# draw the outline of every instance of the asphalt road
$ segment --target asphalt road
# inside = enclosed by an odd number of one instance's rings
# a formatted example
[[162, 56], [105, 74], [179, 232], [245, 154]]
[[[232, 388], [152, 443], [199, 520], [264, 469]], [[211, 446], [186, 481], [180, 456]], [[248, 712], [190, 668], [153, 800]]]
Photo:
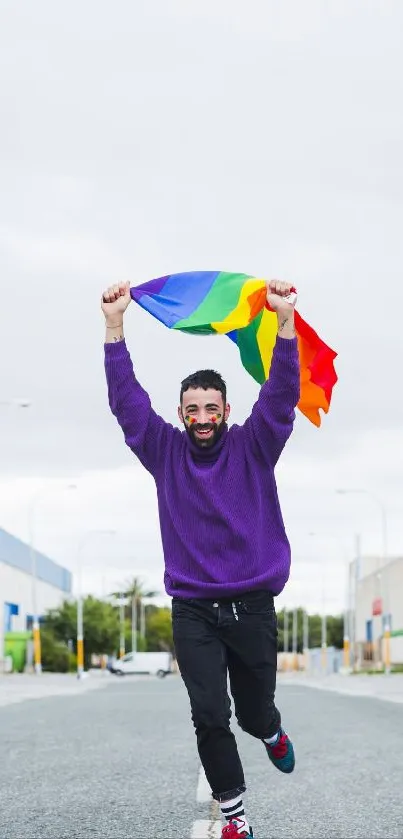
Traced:
[[[28, 701], [0, 708], [0, 838], [7, 839], [121, 839], [195, 836], [213, 810], [208, 802], [195, 800], [200, 771], [188, 709], [188, 699], [179, 677], [134, 680], [129, 677], [113, 681], [104, 689]], [[248, 816], [258, 839], [280, 837], [296, 838], [403, 837], [403, 706], [376, 699], [347, 696], [292, 684], [279, 687], [277, 697], [286, 727], [294, 739], [298, 765], [292, 777], [283, 776], [271, 766], [260, 743], [239, 732], [240, 751], [244, 761], [248, 790], [245, 798]], [[218, 825], [208, 827], [210, 836], [217, 835]]]

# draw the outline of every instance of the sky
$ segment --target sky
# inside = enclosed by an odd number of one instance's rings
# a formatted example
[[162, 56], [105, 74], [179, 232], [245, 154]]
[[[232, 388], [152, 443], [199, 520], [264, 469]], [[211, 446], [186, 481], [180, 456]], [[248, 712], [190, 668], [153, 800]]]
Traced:
[[[183, 0], [71, 1], [65, 6], [46, 0], [2, 0], [0, 7], [0, 294], [0, 526], [26, 540], [32, 518], [35, 546], [76, 573], [80, 554], [84, 588], [97, 594], [107, 593], [135, 574], [163, 597], [163, 563], [153, 481], [127, 448], [108, 406], [103, 367], [103, 323], [99, 299], [104, 287], [124, 279], [137, 284], [164, 274], [189, 270], [228, 270], [291, 281], [298, 287], [298, 311], [338, 353], [336, 366], [338, 377], [330, 412], [317, 430], [300, 414], [276, 472], [280, 499], [293, 554], [292, 575], [278, 605], [336, 612], [345, 606], [347, 564], [355, 555], [355, 533], [364, 554], [381, 552], [381, 508], [386, 510], [389, 555], [403, 555], [403, 399], [400, 377], [403, 343], [401, 324], [403, 185], [403, 56], [401, 48], [403, 9], [400, 0], [304, 0], [249, 0], [205, 0], [201, 5]], [[218, 367], [227, 381], [233, 421], [243, 422], [258, 394], [258, 387], [241, 366], [236, 348], [224, 337], [197, 337], [171, 333], [133, 303], [126, 316], [126, 336], [138, 377], [165, 419], [175, 423], [179, 381], [197, 367]], [[361, 491], [338, 496], [336, 488]]]

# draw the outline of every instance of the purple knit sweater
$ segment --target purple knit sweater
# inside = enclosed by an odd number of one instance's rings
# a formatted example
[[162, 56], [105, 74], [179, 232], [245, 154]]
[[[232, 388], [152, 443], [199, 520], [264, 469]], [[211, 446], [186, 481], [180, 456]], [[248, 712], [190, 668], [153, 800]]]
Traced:
[[259, 396], [246, 423], [226, 428], [214, 447], [202, 449], [192, 442], [187, 433], [167, 423], [152, 410], [149, 396], [135, 378], [132, 362], [124, 341], [105, 345], [105, 365], [110, 407], [123, 431], [126, 443], [153, 477], [156, 485], [165, 568], [164, 580], [167, 593], [172, 596], [205, 598], [226, 597], [257, 589], [268, 589], [275, 595], [280, 594], [288, 579], [290, 568], [290, 546], [286, 535], [277, 493], [274, 469], [283, 448], [292, 431], [300, 385], [297, 339], [285, 339], [278, 337], [274, 351], [269, 378], [261, 387]]

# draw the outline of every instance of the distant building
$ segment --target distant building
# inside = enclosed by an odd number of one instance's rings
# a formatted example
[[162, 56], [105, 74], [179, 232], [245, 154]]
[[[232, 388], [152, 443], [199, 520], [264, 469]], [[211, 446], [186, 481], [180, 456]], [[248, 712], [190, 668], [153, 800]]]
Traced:
[[378, 663], [382, 660], [383, 633], [387, 621], [391, 630], [390, 655], [392, 664], [403, 664], [403, 557], [389, 558], [387, 563], [383, 565], [379, 557], [364, 557], [351, 564], [351, 601], [354, 620], [354, 635], [361, 666], [371, 662]]
[[[33, 605], [33, 582], [31, 572], [31, 559], [29, 546], [0, 528], [0, 660], [4, 656], [4, 637], [7, 632], [28, 630], [32, 629]], [[72, 588], [72, 577], [70, 572], [53, 561], [43, 554], [36, 552], [36, 594], [38, 614], [40, 618], [48, 609], [57, 607], [63, 600], [70, 595]]]

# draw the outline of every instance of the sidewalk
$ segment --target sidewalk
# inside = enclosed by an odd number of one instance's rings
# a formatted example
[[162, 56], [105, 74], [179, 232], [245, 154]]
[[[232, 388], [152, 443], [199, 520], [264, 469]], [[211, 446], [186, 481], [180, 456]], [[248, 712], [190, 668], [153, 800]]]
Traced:
[[279, 673], [277, 680], [278, 685], [300, 685], [320, 690], [325, 690], [347, 695], [361, 697], [370, 697], [394, 703], [403, 703], [403, 674], [377, 675], [367, 675], [363, 674], [349, 675], [332, 674], [327, 676], [312, 676], [301, 673]]
[[[0, 676], [0, 708], [5, 706], [30, 700], [56, 696], [73, 696], [89, 691], [103, 688], [114, 682], [114, 677], [106, 671], [92, 671], [82, 680], [77, 680], [76, 674], [61, 674], [43, 673], [39, 676], [32, 674], [15, 674]], [[277, 674], [277, 682], [279, 686], [296, 685], [352, 696], [376, 698], [385, 701], [403, 704], [403, 674], [381, 675], [346, 675], [334, 674], [322, 677], [290, 672]], [[141, 679], [141, 677], [132, 677], [130, 681]]]
[[75, 674], [63, 674], [43, 673], [39, 675], [31, 674], [17, 674], [1, 675], [0, 680], [0, 708], [8, 705], [15, 704], [29, 700], [55, 696], [76, 695], [90, 690], [99, 689], [107, 686], [113, 678], [109, 672], [94, 671], [85, 675], [84, 679], [78, 680]]

